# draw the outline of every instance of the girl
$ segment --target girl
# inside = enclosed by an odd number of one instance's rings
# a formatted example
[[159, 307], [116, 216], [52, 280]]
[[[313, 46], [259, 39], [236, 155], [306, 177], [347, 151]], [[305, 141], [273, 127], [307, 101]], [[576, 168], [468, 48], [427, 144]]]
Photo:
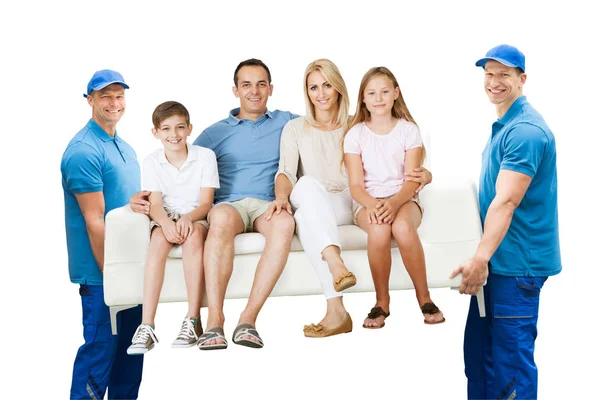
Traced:
[[361, 82], [357, 104], [357, 109], [349, 130], [343, 137], [344, 160], [348, 173], [350, 190], [353, 201], [353, 219], [368, 235], [368, 256], [376, 293], [376, 303], [362, 325], [366, 328], [382, 328], [389, 313], [389, 281], [391, 266], [391, 236], [397, 242], [403, 262], [413, 282], [418, 302], [427, 324], [436, 324], [446, 321], [442, 313], [431, 300], [427, 284], [424, 254], [417, 232], [422, 216], [422, 210], [415, 192], [419, 184], [404, 179], [404, 172], [413, 170], [422, 163], [424, 152], [419, 130], [404, 101], [397, 80], [386, 67], [374, 67], [367, 72]]

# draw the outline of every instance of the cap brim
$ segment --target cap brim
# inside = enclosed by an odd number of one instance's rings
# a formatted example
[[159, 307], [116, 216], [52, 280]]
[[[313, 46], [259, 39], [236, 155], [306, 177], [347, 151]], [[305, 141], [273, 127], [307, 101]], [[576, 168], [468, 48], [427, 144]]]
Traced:
[[[112, 82], [107, 82], [97, 86], [92, 89], [92, 91], [96, 91], [101, 90], [112, 84], [118, 84], [122, 85], [125, 89], [129, 89], [129, 86], [125, 83], [121, 81], [110, 81]], [[89, 95], [84, 93], [83, 96], [87, 98], [88, 96]]]
[[486, 57], [477, 61], [475, 64], [478, 67], [482, 67], [484, 68], [486, 63], [490, 60], [493, 60], [498, 62], [506, 66], [511, 67], [518, 67], [518, 66], [503, 59], [495, 57]]

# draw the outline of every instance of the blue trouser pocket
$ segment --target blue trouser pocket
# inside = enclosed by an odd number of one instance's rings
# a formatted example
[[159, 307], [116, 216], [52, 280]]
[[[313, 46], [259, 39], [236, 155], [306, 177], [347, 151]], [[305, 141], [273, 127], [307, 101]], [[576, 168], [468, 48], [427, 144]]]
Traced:
[[520, 289], [521, 294], [525, 297], [539, 297], [541, 288], [547, 278], [545, 277], [540, 278], [528, 277], [515, 277], [517, 284], [517, 288]]

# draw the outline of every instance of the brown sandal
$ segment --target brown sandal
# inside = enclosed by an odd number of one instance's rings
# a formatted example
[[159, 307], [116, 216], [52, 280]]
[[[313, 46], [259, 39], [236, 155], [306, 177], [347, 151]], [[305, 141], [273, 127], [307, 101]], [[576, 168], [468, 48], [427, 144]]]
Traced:
[[[433, 303], [429, 302], [422, 305], [421, 310], [423, 314], [423, 315], [427, 314], [431, 315], [440, 312], [439, 308]], [[437, 324], [445, 322], [445, 317], [443, 317], [442, 320], [435, 322], [428, 322], [427, 320], [423, 320], [425, 324]]]
[[[372, 308], [367, 317], [367, 318], [371, 319], [375, 319], [380, 316], [384, 316], [384, 321], [390, 314], [389, 312], [385, 312], [381, 307], [377, 306]], [[385, 322], [384, 322], [379, 326], [367, 326], [363, 324], [363, 328], [372, 329], [379, 329], [384, 327], [385, 326]]]
[[357, 284], [357, 280], [355, 276], [352, 272], [348, 272], [345, 274], [337, 277], [334, 281], [334, 288], [336, 292], [340, 292], [353, 286]]

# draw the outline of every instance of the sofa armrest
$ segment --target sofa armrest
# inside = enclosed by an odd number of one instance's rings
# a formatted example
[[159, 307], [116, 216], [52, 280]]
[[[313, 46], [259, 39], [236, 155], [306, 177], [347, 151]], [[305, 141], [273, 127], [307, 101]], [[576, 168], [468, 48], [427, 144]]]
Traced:
[[150, 241], [150, 221], [149, 217], [143, 214], [132, 211], [129, 205], [112, 210], [106, 215], [105, 221], [105, 276], [113, 265], [125, 263], [145, 263], [147, 253]]
[[419, 229], [419, 234], [422, 241], [430, 244], [439, 243], [450, 243], [474, 241], [480, 241], [482, 234], [482, 229], [479, 211], [477, 191], [475, 185], [471, 180], [461, 182], [451, 182], [433, 183], [425, 187], [419, 196], [423, 209], [423, 222]]

